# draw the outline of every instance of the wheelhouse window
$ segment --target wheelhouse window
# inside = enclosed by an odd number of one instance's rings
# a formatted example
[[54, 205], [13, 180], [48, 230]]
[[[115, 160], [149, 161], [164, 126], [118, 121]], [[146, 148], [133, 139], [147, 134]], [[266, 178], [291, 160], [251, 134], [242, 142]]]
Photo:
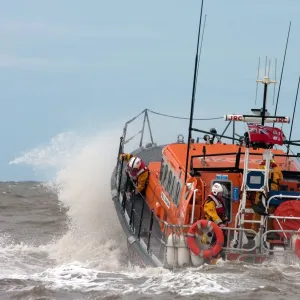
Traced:
[[170, 189], [172, 177], [172, 171], [170, 170], [169, 172], [167, 184], [166, 189], [169, 193], [170, 191]]
[[166, 165], [164, 169], [163, 179], [161, 183], [162, 183], [162, 184], [164, 187], [166, 182], [168, 171], [168, 165]]
[[173, 193], [175, 180], [175, 176], [173, 176], [172, 180], [169, 195], [170, 193], [171, 198], [173, 198]]
[[171, 201], [176, 205], [178, 205], [180, 199], [179, 198], [181, 189], [181, 185], [180, 183], [174, 174], [172, 169], [168, 164], [163, 162], [163, 159], [162, 162], [160, 169], [160, 181], [165, 190], [170, 198]]
[[165, 166], [162, 162], [160, 169], [160, 181], [162, 182], [163, 177], [164, 173]]
[[177, 182], [176, 190], [174, 200], [174, 202], [177, 206], [179, 203], [179, 199], [180, 191], [181, 187], [180, 182]]

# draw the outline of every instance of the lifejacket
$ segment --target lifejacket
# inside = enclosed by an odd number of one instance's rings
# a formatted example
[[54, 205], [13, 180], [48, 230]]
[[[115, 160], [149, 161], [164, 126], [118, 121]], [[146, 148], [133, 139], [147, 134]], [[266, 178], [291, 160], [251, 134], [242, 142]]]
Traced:
[[[275, 182], [274, 179], [274, 168], [278, 166], [277, 165], [275, 162], [270, 161], [269, 172], [269, 176], [270, 176], [268, 181], [269, 183], [269, 188], [271, 189], [272, 184], [275, 184], [276, 185], [278, 190], [279, 190], [279, 186], [278, 182]], [[264, 169], [266, 168], [266, 165], [264, 160], [260, 165], [261, 168]]]
[[140, 165], [139, 169], [133, 169], [128, 167], [127, 172], [130, 177], [133, 181], [136, 181], [140, 175], [144, 173], [144, 172], [148, 172], [149, 171], [147, 166], [146, 165], [143, 161], [141, 161], [141, 165]]
[[217, 214], [221, 217], [225, 216], [225, 208], [224, 204], [222, 200], [220, 200], [211, 193], [207, 196], [212, 200], [208, 200], [205, 202], [210, 201], [214, 201], [216, 209]]

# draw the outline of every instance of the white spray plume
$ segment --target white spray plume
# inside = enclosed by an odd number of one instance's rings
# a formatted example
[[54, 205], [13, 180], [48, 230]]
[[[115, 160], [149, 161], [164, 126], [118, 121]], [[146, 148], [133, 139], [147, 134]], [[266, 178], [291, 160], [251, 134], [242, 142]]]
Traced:
[[11, 162], [15, 164], [24, 163], [43, 169], [54, 166], [57, 170], [55, 179], [45, 184], [57, 193], [59, 201], [68, 208], [68, 216], [70, 220], [70, 229], [65, 235], [49, 247], [50, 257], [65, 263], [75, 261], [84, 262], [103, 269], [110, 269], [119, 268], [126, 252], [125, 238], [115, 212], [110, 189], [110, 181], [112, 172], [116, 164], [119, 138], [119, 132], [112, 131], [81, 137], [73, 133], [63, 133], [52, 139], [49, 146], [36, 148]]

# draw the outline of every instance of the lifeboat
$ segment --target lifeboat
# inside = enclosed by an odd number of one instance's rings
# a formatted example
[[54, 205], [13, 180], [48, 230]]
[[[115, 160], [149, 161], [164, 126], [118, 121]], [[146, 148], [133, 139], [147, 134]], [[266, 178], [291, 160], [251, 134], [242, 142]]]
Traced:
[[[186, 142], [183, 134], [179, 134], [175, 142], [160, 145], [155, 143], [150, 121], [152, 114], [159, 115], [163, 118], [184, 118], [147, 109], [126, 122], [121, 136], [116, 165], [111, 178], [112, 197], [117, 215], [126, 236], [131, 262], [143, 266], [161, 266], [167, 268], [183, 268], [189, 266], [199, 266], [205, 263], [214, 263], [219, 259], [260, 263], [278, 255], [291, 255], [300, 258], [300, 170], [299, 155], [291, 153], [290, 147], [300, 147], [299, 141], [287, 140], [281, 128], [282, 124], [290, 123], [290, 118], [286, 116], [270, 115], [266, 107], [266, 91], [264, 95], [262, 108], [253, 109], [251, 114], [227, 114], [223, 116], [224, 122], [229, 122], [221, 135], [213, 128], [209, 131], [193, 128], [193, 108], [195, 97], [196, 76], [195, 75], [191, 106], [190, 122]], [[214, 183], [220, 183], [223, 191], [223, 206], [228, 219], [222, 227], [204, 213], [204, 206]], [[149, 172], [143, 191], [139, 191], [138, 170], [134, 176], [130, 173], [130, 163], [122, 158], [124, 152], [143, 161]], [[130, 153], [126, 150], [133, 137], [127, 137], [128, 126], [135, 126], [135, 120], [143, 116], [143, 122], [139, 147]], [[269, 85], [277, 83], [266, 75], [261, 79], [256, 80], [267, 90]], [[246, 130], [236, 133], [238, 123], [245, 123]], [[145, 131], [148, 127], [150, 142], [144, 143]], [[231, 124], [233, 128], [233, 136], [224, 135]], [[198, 68], [196, 58], [195, 71]], [[211, 122], [217, 117], [213, 116]], [[197, 137], [192, 137], [193, 132]], [[200, 33], [199, 25], [198, 38]]]

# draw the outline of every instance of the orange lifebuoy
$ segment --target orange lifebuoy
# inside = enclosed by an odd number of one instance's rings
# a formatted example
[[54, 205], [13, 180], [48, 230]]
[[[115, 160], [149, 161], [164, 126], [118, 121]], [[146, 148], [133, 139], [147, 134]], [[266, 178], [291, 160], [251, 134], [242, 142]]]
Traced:
[[[224, 241], [224, 235], [220, 227], [215, 223], [211, 221], [205, 220], [199, 220], [196, 222], [189, 228], [187, 236], [187, 244], [189, 248], [195, 255], [199, 256], [203, 256], [203, 258], [210, 259], [215, 256], [219, 254], [223, 247]], [[213, 230], [216, 237], [216, 242], [214, 246], [212, 248], [203, 250], [197, 245], [196, 240], [196, 233], [199, 229], [200, 232], [203, 229], [208, 229], [208, 232], [209, 231]], [[199, 235], [203, 235], [203, 233]]]

